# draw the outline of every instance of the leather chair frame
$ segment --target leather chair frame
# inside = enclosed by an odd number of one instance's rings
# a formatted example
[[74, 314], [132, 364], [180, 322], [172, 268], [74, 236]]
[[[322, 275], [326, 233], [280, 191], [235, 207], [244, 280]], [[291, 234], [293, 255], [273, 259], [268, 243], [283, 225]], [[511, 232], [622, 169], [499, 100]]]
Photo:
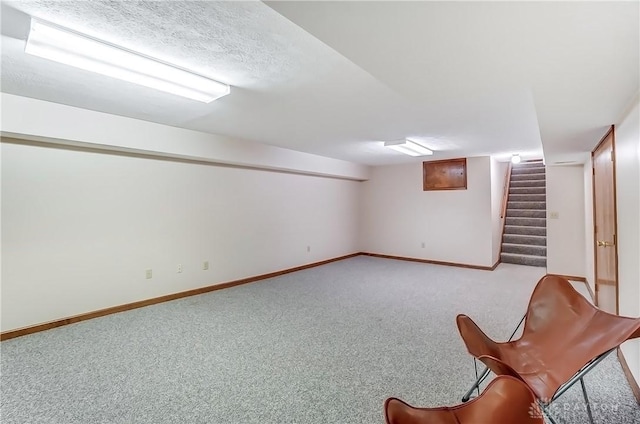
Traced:
[[[610, 354], [618, 348], [616, 347], [600, 355], [589, 362], [572, 377], [559, 388], [552, 398], [547, 401], [539, 399], [537, 400], [541, 410], [552, 424], [557, 424], [549, 410], [549, 406], [580, 380], [581, 387], [587, 410], [587, 413], [591, 424], [595, 424], [594, 423], [591, 407], [583, 377]], [[462, 401], [464, 403], [468, 402], [471, 398], [473, 391], [477, 389], [479, 394], [479, 387], [490, 374], [491, 370], [486, 366], [479, 377], [476, 371], [476, 380], [467, 393], [463, 396]], [[478, 361], [474, 356], [474, 367]], [[516, 328], [515, 333], [520, 325]]]
[[[525, 382], [533, 391], [542, 410], [552, 423], [557, 423], [549, 413], [549, 406], [579, 381], [586, 404], [589, 419], [593, 424], [593, 417], [583, 378], [590, 371], [627, 340], [640, 337], [640, 319], [617, 316], [601, 311], [576, 291], [568, 280], [555, 276], [545, 276], [538, 283], [531, 297], [525, 316], [507, 342], [498, 343], [487, 337], [468, 316], [462, 315], [457, 316], [458, 329], [471, 355], [485, 363], [486, 367], [471, 388], [463, 398], [463, 402], [468, 401], [472, 392], [486, 379], [491, 371], [498, 375], [511, 375]], [[557, 354], [559, 349], [567, 349], [573, 346], [580, 346], [571, 356]], [[518, 340], [512, 340], [518, 329], [524, 323], [523, 333]]]

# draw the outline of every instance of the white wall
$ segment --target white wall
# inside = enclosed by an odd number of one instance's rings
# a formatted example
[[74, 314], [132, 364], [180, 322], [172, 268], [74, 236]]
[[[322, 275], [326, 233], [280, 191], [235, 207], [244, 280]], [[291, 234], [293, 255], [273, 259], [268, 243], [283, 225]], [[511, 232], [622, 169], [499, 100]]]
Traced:
[[[358, 198], [359, 182], [305, 175], [246, 169], [9, 143], [2, 142], [2, 332], [108, 307], [288, 268], [357, 252]], [[145, 279], [146, 268], [153, 268], [153, 279]], [[201, 270], [203, 260], [210, 261], [210, 271]], [[176, 273], [178, 263], [184, 266], [184, 273]]]
[[[423, 191], [422, 182], [423, 174], [421, 162], [403, 165], [374, 167], [372, 171], [370, 180], [362, 183], [362, 220], [360, 229], [362, 249], [366, 252], [482, 266], [493, 266], [492, 236], [491, 163], [489, 157], [467, 158], [468, 190]], [[420, 247], [424, 241], [425, 247]]]
[[[585, 277], [585, 207], [584, 166], [546, 166], [547, 225], [547, 269], [548, 273], [580, 277]], [[558, 219], [550, 219], [552, 213], [558, 213]]]
[[[632, 316], [636, 317], [640, 316], [640, 270], [638, 266], [640, 255], [640, 191], [639, 187], [640, 175], [640, 112], [637, 98], [635, 105], [626, 117], [615, 129], [617, 205], [619, 301], [619, 311], [621, 315]], [[623, 353], [628, 364], [637, 381], [640, 382], [640, 341], [632, 341], [623, 345]]]
[[505, 188], [504, 186], [506, 177], [506, 173], [508, 169], [508, 162], [499, 162], [491, 157], [491, 206], [492, 228], [492, 262], [495, 263], [500, 259], [503, 223], [504, 219], [500, 217], [502, 210], [503, 197]]

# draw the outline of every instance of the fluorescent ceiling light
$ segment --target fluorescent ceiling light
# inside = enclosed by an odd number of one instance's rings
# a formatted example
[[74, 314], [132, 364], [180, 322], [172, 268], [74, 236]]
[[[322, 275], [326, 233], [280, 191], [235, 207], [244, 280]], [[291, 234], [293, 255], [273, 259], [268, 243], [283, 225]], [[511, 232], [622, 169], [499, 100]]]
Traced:
[[433, 151], [430, 150], [423, 146], [408, 139], [403, 140], [395, 141], [389, 141], [384, 143], [384, 146], [395, 150], [402, 153], [412, 156], [421, 156], [432, 155]]
[[519, 154], [513, 154], [511, 160], [512, 163], [515, 164], [519, 164], [521, 162], [521, 158]]
[[78, 33], [32, 19], [31, 26], [25, 49], [26, 53], [82, 69], [195, 100], [207, 103], [230, 93], [230, 87], [225, 84], [133, 52], [117, 46], [88, 37]]

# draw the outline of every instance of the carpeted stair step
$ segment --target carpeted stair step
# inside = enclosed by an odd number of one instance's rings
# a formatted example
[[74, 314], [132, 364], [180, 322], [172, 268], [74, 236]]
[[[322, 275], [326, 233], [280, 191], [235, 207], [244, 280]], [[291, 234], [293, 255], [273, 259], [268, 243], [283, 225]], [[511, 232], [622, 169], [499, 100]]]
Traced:
[[521, 201], [528, 202], [532, 201], [539, 202], [546, 202], [546, 194], [532, 194], [526, 193], [528, 194], [509, 194], [508, 200], [511, 201], [517, 201], [515, 202]]
[[509, 195], [516, 194], [546, 194], [546, 189], [543, 185], [543, 187], [511, 187], [509, 190]]
[[507, 209], [506, 217], [514, 217], [537, 218], [546, 218], [546, 210], [517, 209]]
[[542, 267], [546, 266], [546, 174], [544, 165], [541, 160], [536, 162], [527, 162], [511, 166], [511, 172], [504, 231], [501, 250], [501, 262]]
[[525, 202], [521, 202], [507, 201], [507, 209], [539, 209], [546, 210], [546, 201]]
[[508, 253], [528, 255], [537, 256], [546, 256], [546, 246], [519, 244], [503, 243], [502, 250], [503, 253]]
[[510, 183], [510, 187], [512, 188], [533, 187], [540, 187], [545, 188], [546, 186], [546, 181], [544, 180], [535, 180], [513, 181], [513, 179]]
[[534, 180], [545, 180], [547, 174], [543, 173], [536, 173], [534, 174], [512, 174], [511, 177], [511, 181], [515, 181]]
[[530, 168], [535, 167], [544, 168], [544, 163], [540, 160], [536, 161], [532, 161], [522, 162], [518, 164], [513, 164], [513, 169]]
[[504, 234], [530, 235], [541, 236], [546, 236], [546, 226], [538, 226], [540, 227], [530, 226], [512, 225], [506, 224]]
[[523, 226], [538, 227], [542, 227], [546, 228], [546, 218], [539, 218], [511, 217], [507, 217], [505, 226]]
[[501, 253], [501, 262], [508, 263], [524, 265], [542, 267], [546, 266], [546, 257], [528, 255], [524, 255], [505, 253]]
[[503, 243], [514, 244], [530, 245], [541, 246], [546, 246], [546, 236], [523, 235], [515, 234], [503, 234]]
[[543, 166], [539, 166], [541, 167], [526, 167], [522, 168], [518, 167], [513, 167], [512, 169], [512, 177], [514, 176], [513, 175], [517, 175], [536, 174], [545, 173], [545, 170]]

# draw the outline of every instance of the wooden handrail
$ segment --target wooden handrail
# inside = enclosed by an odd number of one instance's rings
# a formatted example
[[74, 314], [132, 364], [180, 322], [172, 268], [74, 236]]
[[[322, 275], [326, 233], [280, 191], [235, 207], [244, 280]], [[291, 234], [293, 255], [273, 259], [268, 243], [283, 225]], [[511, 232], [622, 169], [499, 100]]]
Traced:
[[512, 164], [513, 163], [509, 162], [508, 168], [506, 173], [504, 186], [503, 189], [503, 196], [501, 212], [500, 218], [503, 219], [505, 218], [506, 214], [508, 200], [510, 181], [511, 178]]

